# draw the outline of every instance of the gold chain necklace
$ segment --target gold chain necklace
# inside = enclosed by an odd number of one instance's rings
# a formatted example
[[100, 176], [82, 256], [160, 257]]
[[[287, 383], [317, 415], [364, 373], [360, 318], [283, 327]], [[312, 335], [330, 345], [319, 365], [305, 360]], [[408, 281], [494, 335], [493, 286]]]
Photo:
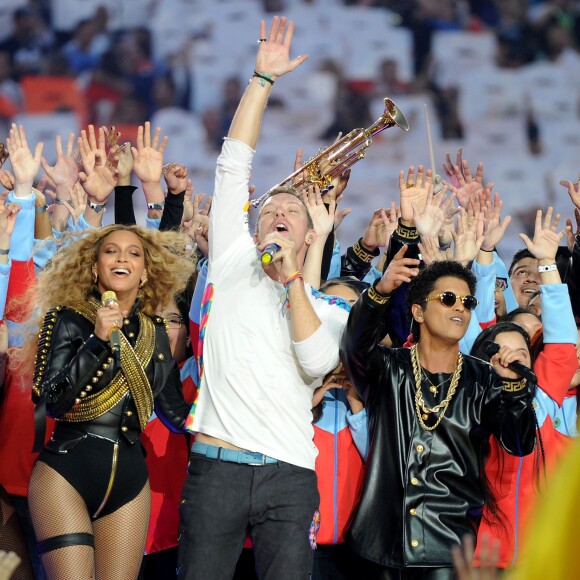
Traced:
[[[415, 409], [421, 427], [428, 431], [434, 430], [439, 424], [443, 418], [446, 412], [450, 402], [456, 391], [460, 377], [463, 362], [463, 358], [461, 352], [458, 353], [457, 362], [451, 380], [449, 391], [447, 397], [440, 403], [431, 408], [426, 405], [423, 399], [421, 388], [421, 368], [419, 360], [418, 346], [416, 343], [411, 349], [411, 358], [416, 386], [415, 399]], [[425, 424], [425, 420], [427, 420], [430, 414], [436, 413], [442, 411], [434, 425], [430, 427]]]
[[452, 378], [451, 376], [445, 379], [437, 385], [434, 385], [431, 381], [425, 370], [423, 368], [423, 373], [426, 379], [430, 385], [429, 390], [432, 393], [436, 396], [438, 393], [438, 389], [448, 381]]

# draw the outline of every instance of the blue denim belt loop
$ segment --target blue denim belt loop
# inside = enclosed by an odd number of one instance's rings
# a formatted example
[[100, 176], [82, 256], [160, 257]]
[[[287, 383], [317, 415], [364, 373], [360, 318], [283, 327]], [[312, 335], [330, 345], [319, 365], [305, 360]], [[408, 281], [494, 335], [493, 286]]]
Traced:
[[211, 459], [215, 459], [222, 461], [248, 465], [253, 466], [258, 466], [278, 463], [277, 459], [268, 456], [260, 453], [240, 450], [234, 450], [198, 442], [194, 442], [192, 446], [192, 452], [199, 454]]

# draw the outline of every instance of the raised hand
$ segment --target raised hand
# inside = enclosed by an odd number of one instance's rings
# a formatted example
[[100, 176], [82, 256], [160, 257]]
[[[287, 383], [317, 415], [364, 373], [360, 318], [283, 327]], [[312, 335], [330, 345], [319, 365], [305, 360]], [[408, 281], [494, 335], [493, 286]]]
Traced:
[[542, 210], [538, 210], [536, 214], [534, 237], [532, 241], [525, 233], [520, 233], [519, 236], [524, 242], [528, 250], [539, 260], [550, 260], [555, 261], [556, 255], [560, 241], [568, 231], [568, 225], [557, 234], [557, 229], [561, 215], [557, 213], [552, 221], [553, 212], [553, 208], [549, 206], [542, 224]]
[[453, 259], [466, 266], [475, 259], [480, 249], [484, 239], [483, 230], [484, 226], [483, 219], [483, 213], [479, 212], [473, 220], [469, 220], [467, 213], [464, 208], [461, 207], [457, 225], [457, 230], [453, 232], [454, 249], [453, 250]]
[[575, 182], [564, 181], [560, 181], [561, 185], [567, 188], [570, 197], [575, 207], [580, 209], [580, 174], [578, 180], [579, 181]]
[[20, 210], [20, 206], [18, 204], [14, 203], [5, 204], [5, 197], [2, 197], [0, 201], [0, 240], [5, 241], [9, 241], [14, 229], [16, 218]]
[[422, 210], [420, 210], [416, 202], [412, 202], [413, 214], [413, 220], [418, 231], [421, 237], [432, 237], [437, 236], [445, 221], [447, 213], [453, 205], [454, 198], [453, 194], [446, 199], [444, 198], [447, 191], [445, 184], [437, 195], [433, 195], [433, 184], [429, 184], [427, 196]]
[[23, 126], [19, 126], [12, 124], [6, 143], [11, 163], [14, 176], [14, 192], [17, 197], [24, 197], [30, 194], [34, 179], [39, 171], [43, 146], [42, 141], [36, 145], [34, 154], [32, 154], [27, 142], [25, 130]]
[[411, 223], [413, 219], [413, 204], [415, 204], [419, 213], [423, 210], [431, 182], [432, 173], [429, 168], [425, 173], [423, 165], [419, 165], [415, 176], [414, 166], [409, 166], [406, 181], [404, 177], [404, 171], [401, 170], [399, 176], [400, 202], [401, 219], [406, 222]]
[[115, 126], [111, 126], [110, 128], [103, 126], [102, 128], [106, 138], [107, 144], [110, 149], [116, 149], [121, 136], [121, 132], [115, 130]]
[[267, 35], [266, 27], [266, 23], [263, 19], [260, 23], [259, 49], [257, 53], [255, 71], [269, 77], [273, 80], [293, 70], [303, 63], [308, 57], [308, 55], [301, 55], [293, 59], [289, 56], [294, 30], [294, 25], [292, 21], [288, 22], [285, 17], [274, 16], [272, 22], [269, 33]]
[[314, 224], [314, 229], [317, 235], [317, 239], [320, 237], [326, 239], [328, 235], [332, 232], [335, 220], [336, 202], [334, 199], [330, 200], [328, 210], [325, 205], [320, 190], [319, 186], [309, 186], [304, 192], [302, 198], [306, 206]]
[[103, 127], [98, 128], [98, 141], [97, 139], [93, 125], [88, 125], [88, 131], [82, 130], [77, 142], [83, 168], [85, 173], [87, 173], [91, 171], [95, 164], [96, 155], [99, 154], [102, 160], [107, 157], [105, 132]]
[[80, 172], [79, 176], [84, 190], [91, 199], [100, 204], [104, 203], [112, 192], [117, 183], [118, 177], [118, 157], [107, 157], [103, 158], [101, 152], [97, 151], [95, 154], [95, 164], [88, 172]]
[[463, 539], [463, 546], [452, 546], [452, 554], [454, 565], [458, 580], [497, 580], [499, 576], [497, 570], [500, 553], [500, 541], [496, 538], [491, 538], [488, 534], [484, 534], [481, 540], [480, 566], [476, 567], [472, 565], [475, 548], [473, 537], [467, 534]]
[[447, 248], [446, 250], [441, 250], [437, 238], [432, 236], [421, 236], [421, 242], [418, 243], [418, 247], [420, 251], [423, 262], [427, 265], [437, 261], [452, 260], [453, 258], [453, 253], [451, 248]]
[[362, 244], [367, 250], [372, 251], [379, 247], [388, 247], [389, 245], [391, 236], [396, 229], [398, 224], [398, 213], [394, 202], [391, 202], [390, 210], [378, 209], [374, 212], [362, 238]]
[[457, 178], [455, 172], [455, 167], [463, 168], [462, 155], [463, 149], [462, 147], [458, 147], [455, 164], [452, 163], [449, 153], [446, 153], [446, 157], [445, 161], [442, 165], [443, 171], [454, 187], [459, 188], [460, 186], [459, 180]]
[[133, 170], [143, 184], [160, 184], [163, 167], [163, 156], [168, 140], [167, 135], [161, 140], [161, 129], [157, 127], [151, 139], [151, 127], [150, 122], [146, 121], [143, 127], [139, 125], [137, 139], [137, 147], [132, 147], [131, 150], [133, 154], [134, 163]]
[[71, 189], [69, 193], [70, 201], [62, 199], [62, 203], [69, 212], [73, 220], [74, 224], [76, 224], [85, 211], [87, 203], [87, 196], [85, 191], [78, 181]]
[[57, 159], [54, 166], [50, 166], [44, 157], [41, 158], [41, 164], [46, 174], [51, 180], [57, 189], [57, 193], [67, 192], [71, 190], [79, 178], [79, 173], [78, 166], [73, 157], [73, 150], [75, 142], [75, 137], [74, 133], [70, 133], [65, 153], [63, 151], [61, 135], [56, 135], [56, 145]]
[[211, 207], [212, 196], [208, 196], [202, 209], [201, 206], [206, 196], [205, 193], [196, 194], [191, 200], [191, 195], [193, 188], [191, 184], [191, 180], [188, 180], [189, 183], [186, 192], [187, 205], [184, 200], [184, 208], [182, 225], [183, 230], [197, 246], [204, 256], [207, 258], [209, 254], [208, 232], [209, 228], [209, 214]]
[[574, 215], [576, 223], [576, 231], [574, 231], [572, 221], [569, 217], [566, 221], [566, 224], [569, 228], [567, 232], [567, 246], [571, 254], [572, 253], [576, 241], [576, 237], [580, 235], [580, 211], [577, 207], [574, 210]]
[[419, 272], [419, 266], [420, 262], [418, 259], [406, 258], [404, 257], [407, 250], [408, 246], [404, 245], [393, 258], [389, 264], [381, 279], [376, 283], [376, 291], [383, 295], [387, 295], [393, 292], [404, 283], [410, 283], [412, 278], [417, 276]]
[[131, 185], [131, 176], [134, 162], [131, 150], [131, 146], [129, 142], [125, 142], [120, 146], [116, 146], [114, 152], [119, 159], [118, 168], [119, 175], [118, 180], [118, 185]]
[[9, 170], [5, 170], [0, 168], [0, 185], [5, 189], [11, 192], [14, 188], [15, 179], [13, 175]]
[[500, 199], [498, 191], [496, 192], [492, 200], [488, 201], [484, 209], [484, 239], [480, 248], [487, 252], [492, 252], [499, 243], [505, 234], [507, 227], [511, 221], [511, 216], [506, 216], [502, 222], [501, 215], [503, 203]]
[[484, 188], [482, 184], [483, 174], [483, 162], [477, 164], [475, 179], [472, 175], [468, 162], [463, 159], [462, 166], [454, 165], [454, 174], [459, 186], [456, 186], [451, 183], [444, 182], [455, 195], [460, 206], [467, 209], [469, 205], [470, 200], [481, 193]]
[[188, 179], [188, 170], [186, 166], [178, 163], [170, 163], [163, 166], [162, 171], [163, 175], [169, 191], [169, 193], [176, 195], [186, 190]]

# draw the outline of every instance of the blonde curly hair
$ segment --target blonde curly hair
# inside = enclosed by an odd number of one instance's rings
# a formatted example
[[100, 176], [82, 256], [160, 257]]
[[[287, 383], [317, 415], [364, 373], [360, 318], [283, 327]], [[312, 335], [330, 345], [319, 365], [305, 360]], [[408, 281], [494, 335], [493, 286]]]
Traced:
[[86, 300], [94, 288], [92, 266], [96, 264], [101, 246], [109, 234], [118, 231], [128, 231], [134, 233], [140, 240], [143, 246], [147, 281], [139, 291], [140, 310], [147, 315], [152, 316], [173, 299], [176, 294], [183, 290], [195, 270], [195, 261], [185, 255], [185, 239], [183, 234], [175, 232], [163, 232], [134, 225], [124, 225], [114, 224], [91, 231], [70, 245], [62, 248], [56, 253], [49, 264], [40, 272], [37, 282], [27, 293], [24, 306], [31, 311], [24, 329], [27, 339], [21, 349], [16, 349], [11, 355], [10, 360], [20, 366], [31, 367], [34, 360], [41, 321], [48, 310], [57, 306], [69, 306]]

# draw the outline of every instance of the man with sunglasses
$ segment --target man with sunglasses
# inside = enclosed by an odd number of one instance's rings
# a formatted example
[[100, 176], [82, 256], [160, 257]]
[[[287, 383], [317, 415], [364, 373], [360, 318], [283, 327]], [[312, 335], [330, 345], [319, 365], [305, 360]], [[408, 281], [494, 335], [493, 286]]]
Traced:
[[[510, 453], [521, 456], [532, 452], [535, 442], [535, 422], [525, 381], [500, 379], [490, 365], [459, 352], [459, 340], [465, 335], [476, 302], [474, 275], [459, 263], [451, 261], [435, 262], [420, 272], [418, 259], [405, 258], [405, 245], [395, 256], [381, 279], [361, 295], [350, 314], [342, 345], [342, 358], [351, 379], [367, 408], [371, 438], [366, 477], [358, 508], [351, 522], [348, 538], [355, 552], [372, 562], [369, 577], [399, 579], [443, 580], [454, 577], [451, 547], [460, 543], [466, 534], [475, 537], [485, 501], [485, 487], [481, 478], [483, 451], [492, 435]], [[392, 349], [378, 344], [388, 329], [389, 298], [403, 284], [409, 284], [407, 297], [414, 341], [413, 347]]]

